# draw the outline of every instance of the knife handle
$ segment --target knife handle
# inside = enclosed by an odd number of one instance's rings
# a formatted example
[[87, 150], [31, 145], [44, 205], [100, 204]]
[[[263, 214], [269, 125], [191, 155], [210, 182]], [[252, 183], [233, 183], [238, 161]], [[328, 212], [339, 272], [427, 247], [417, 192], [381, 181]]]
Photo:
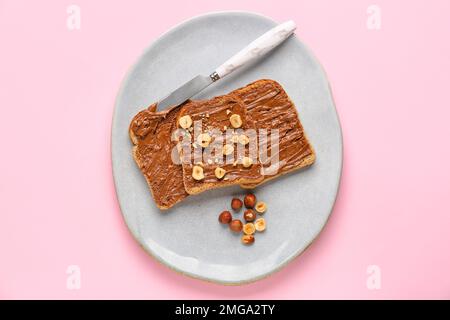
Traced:
[[210, 77], [215, 81], [224, 77], [245, 64], [249, 63], [264, 55], [276, 47], [289, 37], [293, 33], [296, 28], [295, 23], [291, 20], [279, 25], [270, 30], [252, 42], [247, 46], [225, 62], [225, 63], [218, 67]]

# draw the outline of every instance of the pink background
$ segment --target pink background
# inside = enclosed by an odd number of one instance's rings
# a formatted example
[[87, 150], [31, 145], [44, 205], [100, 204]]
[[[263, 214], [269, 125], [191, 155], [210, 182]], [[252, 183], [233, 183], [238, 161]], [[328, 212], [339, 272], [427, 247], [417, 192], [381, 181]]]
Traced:
[[[258, 0], [120, 1], [75, 1], [81, 8], [81, 31], [69, 31], [66, 26], [68, 1], [4, 1], [0, 0], [0, 135], [2, 155], [0, 162], [0, 298], [231, 298], [235, 299], [284, 298], [450, 298], [450, 147], [450, 87], [450, 1], [375, 1], [382, 11], [381, 30], [370, 30], [366, 27], [368, 0], [340, 1]], [[125, 73], [151, 41], [179, 22], [204, 12], [231, 9], [256, 11], [279, 21], [294, 19], [299, 26], [298, 35], [315, 53], [328, 73], [342, 125], [345, 145], [344, 167], [341, 188], [333, 214], [319, 239], [301, 256], [280, 272], [257, 283], [239, 287], [225, 287], [184, 277], [153, 260], [135, 242], [123, 222], [115, 194], [111, 170], [110, 131], [114, 100]], [[373, 264], [381, 267], [381, 290], [368, 290], [366, 267]], [[68, 265], [79, 265], [81, 269], [81, 290], [66, 289]]]

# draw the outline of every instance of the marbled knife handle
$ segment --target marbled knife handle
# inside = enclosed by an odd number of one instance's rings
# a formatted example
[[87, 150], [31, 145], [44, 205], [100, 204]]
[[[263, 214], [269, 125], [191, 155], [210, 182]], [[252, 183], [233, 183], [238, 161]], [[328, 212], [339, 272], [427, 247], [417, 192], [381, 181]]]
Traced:
[[296, 28], [294, 21], [288, 21], [273, 28], [255, 40], [216, 69], [212, 76], [214, 75], [218, 78], [222, 78], [245, 64], [250, 62], [264, 55], [284, 41], [293, 33]]

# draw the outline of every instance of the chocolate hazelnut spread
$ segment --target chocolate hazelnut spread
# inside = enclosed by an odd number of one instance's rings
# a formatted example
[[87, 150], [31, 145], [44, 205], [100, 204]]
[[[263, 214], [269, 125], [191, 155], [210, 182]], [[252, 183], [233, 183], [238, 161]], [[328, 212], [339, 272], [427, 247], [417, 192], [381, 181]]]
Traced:
[[[193, 122], [193, 130], [190, 140], [192, 147], [187, 157], [182, 154], [184, 184], [186, 191], [191, 194], [195, 194], [207, 189], [222, 187], [226, 185], [246, 183], [259, 183], [263, 178], [260, 171], [261, 166], [257, 161], [257, 147], [256, 134], [254, 142], [243, 145], [232, 141], [233, 134], [238, 138], [238, 132], [244, 136], [248, 129], [252, 129], [256, 133], [253, 121], [247, 117], [246, 107], [239, 98], [231, 94], [227, 94], [210, 100], [200, 101], [192, 101], [185, 104], [178, 115], [178, 119], [184, 116], [190, 116]], [[202, 163], [198, 165], [203, 168], [204, 178], [198, 181], [192, 175], [193, 167], [198, 163], [195, 159], [196, 153], [203, 156], [197, 158]], [[211, 137], [211, 143], [203, 149], [197, 141], [200, 134], [205, 134]], [[243, 157], [251, 155], [253, 150], [254, 162], [250, 167], [245, 167], [242, 163]], [[217, 177], [214, 170], [218, 167], [224, 169], [226, 173], [223, 179]], [[228, 157], [222, 153], [225, 144], [230, 150]], [[233, 128], [233, 118], [242, 121], [235, 123], [240, 128]], [[194, 127], [196, 123], [202, 126], [198, 130]]]
[[[250, 84], [231, 93], [237, 95], [243, 101], [247, 108], [247, 114], [255, 123], [257, 129], [266, 129], [269, 133], [273, 129], [279, 129], [279, 143], [278, 152], [279, 164], [276, 172], [272, 172], [265, 170], [264, 182], [275, 177], [306, 166], [312, 164], [315, 159], [315, 153], [305, 134], [295, 107], [283, 88], [276, 81], [263, 79]], [[274, 156], [271, 152], [270, 142], [267, 147], [269, 158], [263, 165], [267, 170], [271, 164], [270, 157]], [[255, 184], [242, 185], [245, 187], [254, 187]]]
[[[257, 81], [223, 96], [204, 101], [189, 101], [182, 105], [159, 112], [155, 112], [157, 106], [153, 105], [140, 112], [133, 118], [129, 129], [130, 137], [134, 145], [133, 150], [134, 158], [145, 177], [158, 207], [162, 209], [168, 209], [192, 193], [197, 193], [212, 187], [238, 183], [245, 188], [252, 188], [275, 177], [308, 166], [315, 161], [315, 153], [305, 134], [294, 105], [282, 87], [276, 81], [263, 79]], [[202, 163], [204, 178], [199, 181], [192, 179], [192, 167], [196, 163], [186, 162], [182, 152], [183, 165], [172, 162], [177, 141], [172, 141], [172, 134], [178, 127], [178, 120], [181, 116], [189, 115], [193, 121], [202, 120], [202, 131], [207, 132], [214, 128], [224, 130], [231, 128], [229, 119], [232, 114], [239, 115], [242, 121], [242, 127], [236, 130], [256, 128], [267, 130], [269, 136], [273, 128], [279, 130], [279, 147], [277, 153], [268, 142], [267, 145], [269, 158], [262, 163], [254, 163], [246, 168], [238, 164], [226, 164], [220, 165], [227, 172], [222, 180], [218, 179], [214, 172], [218, 164], [211, 158], [212, 163]], [[276, 154], [280, 160], [275, 172], [270, 172], [272, 160]], [[250, 154], [254, 151], [248, 144], [246, 152]], [[258, 141], [261, 153], [262, 141]], [[211, 144], [216, 140], [211, 136]], [[266, 175], [261, 175], [261, 168]], [[210, 142], [205, 141], [205, 146]], [[228, 137], [224, 142], [228, 143]], [[236, 150], [232, 151], [236, 156]]]
[[171, 134], [176, 128], [176, 120], [182, 106], [177, 106], [161, 112], [154, 112], [156, 105], [149, 106], [149, 108], [138, 113], [133, 119], [130, 126], [130, 136], [134, 144], [133, 153], [134, 158], [145, 177], [150, 188], [153, 197], [157, 205], [161, 209], [166, 209], [171, 207], [188, 196], [183, 184], [183, 174], [181, 165], [173, 163], [172, 158], [172, 150], [176, 143], [171, 140]]

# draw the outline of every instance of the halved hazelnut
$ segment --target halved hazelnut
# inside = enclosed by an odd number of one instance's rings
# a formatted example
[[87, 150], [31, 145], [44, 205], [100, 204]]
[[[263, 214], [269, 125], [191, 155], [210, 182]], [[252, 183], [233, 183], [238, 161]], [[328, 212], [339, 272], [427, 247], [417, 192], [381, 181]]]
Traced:
[[248, 235], [246, 234], [241, 237], [241, 242], [244, 244], [249, 245], [254, 243], [255, 241], [255, 239], [253, 235]]
[[234, 151], [234, 147], [232, 145], [228, 144], [226, 144], [225, 146], [224, 144], [222, 151], [223, 155], [229, 155], [233, 153]]
[[246, 223], [243, 227], [243, 231], [246, 235], [250, 235], [254, 234], [256, 229], [255, 228], [254, 224], [252, 223]]
[[266, 224], [264, 218], [261, 218], [257, 219], [254, 223], [254, 224], [256, 231], [261, 232], [265, 230], [266, 226]]
[[217, 167], [214, 172], [215, 172], [215, 175], [217, 179], [221, 179], [225, 176], [226, 172], [227, 171], [220, 167]]
[[243, 134], [241, 135], [239, 135], [238, 140], [239, 143], [243, 145], [247, 145], [248, 144], [250, 139], [249, 138], [249, 137]]
[[192, 124], [192, 120], [190, 116], [189, 115], [185, 115], [185, 116], [180, 117], [179, 122], [180, 127], [184, 129], [188, 129]]
[[242, 120], [239, 114], [234, 114], [230, 116], [230, 122], [233, 128], [240, 128], [242, 125]]
[[204, 179], [204, 175], [203, 168], [201, 166], [195, 165], [193, 168], [192, 172], [192, 176], [194, 179], [198, 181]]
[[253, 160], [251, 158], [247, 157], [243, 157], [242, 159], [242, 163], [245, 168], [247, 168], [251, 166], [252, 166], [253, 162]]
[[260, 214], [263, 214], [265, 212], [267, 208], [266, 203], [262, 202], [263, 201], [258, 201], [260, 202], [257, 202], [255, 206], [255, 210]]
[[210, 144], [211, 140], [211, 136], [207, 133], [201, 133], [203, 134], [199, 134], [197, 138], [197, 143], [203, 147], [204, 148], [205, 148]]

